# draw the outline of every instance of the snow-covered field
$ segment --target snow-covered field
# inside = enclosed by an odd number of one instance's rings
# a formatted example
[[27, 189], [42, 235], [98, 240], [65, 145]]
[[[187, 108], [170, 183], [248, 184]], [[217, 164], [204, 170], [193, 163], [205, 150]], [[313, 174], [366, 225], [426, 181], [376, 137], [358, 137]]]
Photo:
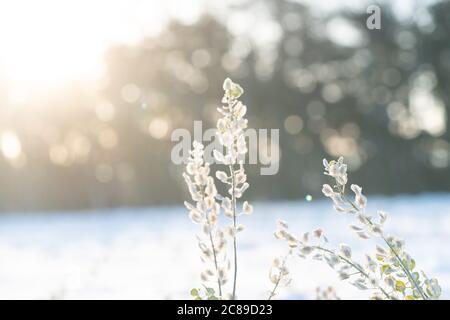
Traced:
[[[117, 209], [92, 212], [49, 214], [14, 214], [0, 215], [0, 299], [24, 298], [29, 299], [161, 299], [189, 298], [188, 293], [190, 288], [199, 286], [200, 262], [195, 238], [196, 226], [191, 223], [183, 207], [158, 207], [145, 209]], [[358, 240], [346, 227], [353, 217], [338, 214], [332, 211], [330, 202], [321, 200], [309, 202], [256, 203], [254, 215], [241, 219], [247, 228], [239, 240], [239, 256], [238, 297], [253, 299], [266, 298], [266, 292], [271, 285], [268, 279], [268, 270], [272, 256], [285, 252], [285, 245], [273, 238], [276, 218], [289, 221], [291, 229], [298, 233], [322, 226], [332, 243], [346, 242], [352, 245], [356, 256], [374, 247], [373, 242]], [[401, 196], [392, 198], [376, 197], [369, 198], [369, 209], [382, 209], [390, 213], [386, 230], [404, 238], [409, 252], [417, 260], [417, 266], [425, 271], [428, 275], [438, 277], [441, 283], [444, 298], [450, 298], [450, 194], [428, 194], [416, 196]], [[316, 286], [334, 285], [341, 298], [365, 298], [366, 294], [338, 281], [335, 273], [321, 262], [296, 259], [289, 264], [294, 279], [291, 286], [280, 291], [279, 298], [313, 298]]]

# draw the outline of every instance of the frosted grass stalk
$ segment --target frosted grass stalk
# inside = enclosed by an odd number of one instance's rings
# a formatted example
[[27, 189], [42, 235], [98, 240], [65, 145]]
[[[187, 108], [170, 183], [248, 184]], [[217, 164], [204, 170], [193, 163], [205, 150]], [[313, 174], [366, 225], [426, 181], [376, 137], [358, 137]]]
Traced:
[[[186, 168], [185, 179], [192, 198], [197, 204], [185, 203], [192, 221], [202, 226], [203, 232], [210, 241], [198, 236], [203, 262], [212, 262], [214, 270], [207, 268], [201, 274], [202, 282], [208, 282], [213, 275], [216, 279], [220, 298], [226, 298], [223, 286], [228, 279], [228, 272], [232, 267], [226, 251], [226, 236], [231, 237], [233, 244], [233, 259], [234, 269], [231, 299], [236, 299], [238, 261], [237, 256], [237, 234], [244, 229], [244, 225], [236, 223], [239, 215], [253, 213], [253, 207], [246, 201], [242, 202], [242, 207], [239, 211], [237, 202], [249, 186], [243, 164], [247, 151], [245, 136], [245, 131], [247, 127], [247, 121], [244, 117], [248, 108], [237, 99], [243, 94], [243, 89], [237, 84], [227, 78], [224, 82], [223, 86], [225, 93], [222, 100], [223, 106], [217, 109], [222, 116], [218, 121], [216, 135], [222, 149], [213, 151], [214, 157], [217, 162], [226, 166], [229, 172], [216, 171], [215, 177], [227, 186], [227, 195], [223, 196], [218, 193], [215, 184], [214, 179], [210, 174], [210, 164], [204, 161], [204, 146], [199, 142], [195, 141]], [[222, 228], [218, 224], [218, 216], [221, 211], [231, 220], [231, 224]], [[194, 297], [200, 298], [198, 289], [194, 289]], [[206, 288], [210, 298], [214, 297], [210, 288]]]
[[[228, 189], [228, 193], [231, 198], [225, 197], [222, 202], [225, 211], [225, 215], [232, 220], [232, 225], [228, 228], [229, 234], [233, 240], [233, 247], [234, 269], [233, 284], [231, 298], [236, 299], [237, 278], [238, 270], [237, 237], [236, 239], [237, 232], [242, 230], [243, 226], [237, 224], [237, 199], [241, 198], [243, 194], [249, 186], [243, 164], [247, 151], [247, 146], [245, 138], [245, 132], [248, 122], [245, 116], [248, 108], [238, 99], [244, 92], [241, 86], [227, 78], [224, 82], [223, 87], [225, 93], [222, 99], [223, 106], [217, 109], [222, 116], [217, 123], [217, 136], [224, 149], [222, 154], [219, 150], [214, 150], [214, 157], [218, 162], [228, 166], [228, 174], [222, 171], [216, 173], [217, 178], [227, 185]], [[242, 212], [248, 214], [252, 212], [252, 207], [248, 202], [244, 202]]]
[[384, 232], [384, 224], [387, 219], [387, 214], [379, 210], [374, 217], [366, 212], [367, 198], [363, 195], [361, 186], [353, 184], [349, 187], [354, 194], [354, 201], [344, 193], [348, 182], [347, 167], [342, 157], [335, 161], [323, 160], [326, 175], [334, 179], [334, 185], [324, 184], [322, 189], [323, 195], [332, 199], [336, 212], [354, 215], [355, 223], [351, 224], [350, 228], [360, 239], [372, 239], [385, 245], [376, 244], [376, 252], [365, 254], [365, 263], [358, 263], [352, 256], [352, 249], [346, 244], [340, 244], [338, 249], [328, 247], [328, 240], [322, 230], [318, 229], [311, 233], [304, 233], [298, 238], [289, 231], [287, 223], [283, 221], [279, 222], [275, 237], [286, 241], [290, 248], [296, 248], [300, 257], [312, 256], [313, 259], [325, 261], [329, 266], [335, 270], [341, 280], [348, 280], [352, 285], [361, 290], [373, 290], [372, 299], [401, 299], [412, 300], [421, 299], [426, 300], [439, 298], [441, 290], [437, 279], [429, 279], [423, 271], [417, 271], [415, 260], [406, 252], [404, 241], [396, 237], [388, 235]]

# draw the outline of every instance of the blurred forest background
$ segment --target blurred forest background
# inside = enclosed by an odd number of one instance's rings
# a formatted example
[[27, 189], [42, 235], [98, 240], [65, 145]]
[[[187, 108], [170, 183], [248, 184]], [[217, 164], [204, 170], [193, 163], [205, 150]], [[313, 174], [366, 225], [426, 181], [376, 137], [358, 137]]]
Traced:
[[24, 100], [0, 73], [0, 211], [56, 210], [124, 206], [140, 206], [181, 203], [186, 197], [186, 189], [180, 175], [184, 168], [170, 163], [171, 133], [176, 128], [193, 129], [193, 120], [204, 120], [204, 128], [215, 126], [223, 79], [229, 76], [245, 88], [243, 100], [248, 106], [250, 128], [280, 128], [280, 172], [274, 176], [260, 176], [258, 165], [249, 165], [249, 198], [263, 200], [304, 198], [306, 194], [318, 197], [323, 183], [321, 158], [346, 157], [352, 172], [351, 181], [362, 185], [368, 194], [387, 194], [450, 191], [450, 1], [407, 1], [407, 15], [391, 1], [381, 2], [381, 30], [367, 30], [367, 5], [336, 9], [325, 12], [306, 2], [257, 0], [253, 1], [233, 1], [220, 12], [205, 9], [202, 14], [189, 22], [173, 19], [159, 32], [132, 44], [111, 45], [104, 56], [104, 75], [95, 86], [72, 83], [48, 94]]

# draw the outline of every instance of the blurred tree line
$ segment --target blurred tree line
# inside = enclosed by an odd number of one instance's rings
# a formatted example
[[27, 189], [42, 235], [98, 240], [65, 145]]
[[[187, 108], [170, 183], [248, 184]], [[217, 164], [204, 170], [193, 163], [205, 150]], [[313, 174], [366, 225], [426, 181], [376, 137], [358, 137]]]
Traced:
[[174, 144], [169, 140], [172, 129], [180, 128], [193, 129], [193, 120], [203, 120], [204, 130], [215, 125], [218, 105], [222, 95], [222, 80], [228, 76], [244, 87], [250, 128], [280, 128], [280, 172], [274, 176], [261, 176], [257, 165], [249, 165], [250, 197], [257, 199], [297, 199], [309, 194], [318, 197], [323, 182], [321, 158], [346, 157], [351, 171], [351, 181], [363, 185], [367, 193], [390, 194], [450, 190], [450, 131], [448, 127], [450, 112], [450, 1], [438, 2], [427, 8], [419, 7], [413, 17], [406, 19], [397, 17], [388, 6], [382, 6], [381, 30], [367, 30], [366, 25], [367, 13], [354, 11], [336, 12], [322, 17], [302, 4], [289, 1], [249, 1], [231, 9], [225, 16], [204, 15], [195, 24], [185, 25], [174, 20], [158, 37], [145, 39], [137, 46], [119, 46], [110, 49], [106, 58], [107, 78], [99, 89], [101, 99], [75, 87], [50, 100], [35, 102], [50, 105], [69, 104], [72, 108], [44, 108], [22, 118], [1, 110], [0, 126], [6, 126], [13, 115], [19, 124], [17, 130], [25, 158], [9, 159], [5, 156], [0, 162], [0, 210], [48, 210], [180, 203], [187, 195], [181, 176], [184, 167], [171, 164], [170, 153]]

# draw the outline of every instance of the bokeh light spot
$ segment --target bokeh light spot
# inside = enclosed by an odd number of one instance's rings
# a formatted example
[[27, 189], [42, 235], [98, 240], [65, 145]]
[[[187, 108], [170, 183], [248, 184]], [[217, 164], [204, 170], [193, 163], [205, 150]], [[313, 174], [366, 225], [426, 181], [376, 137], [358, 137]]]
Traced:
[[284, 126], [286, 131], [291, 134], [294, 135], [298, 134], [302, 129], [303, 127], [303, 121], [301, 117], [297, 115], [291, 115], [287, 117], [284, 122]]
[[151, 136], [156, 139], [162, 139], [168, 134], [169, 128], [169, 126], [168, 121], [162, 118], [154, 118], [150, 123], [148, 129]]
[[137, 102], [141, 95], [141, 91], [137, 85], [130, 83], [122, 87], [121, 91], [121, 95], [123, 100], [128, 103], [133, 103]]
[[19, 158], [22, 152], [22, 146], [18, 136], [13, 132], [11, 131], [7, 131], [2, 134], [1, 139], [1, 150], [5, 158], [12, 160]]

